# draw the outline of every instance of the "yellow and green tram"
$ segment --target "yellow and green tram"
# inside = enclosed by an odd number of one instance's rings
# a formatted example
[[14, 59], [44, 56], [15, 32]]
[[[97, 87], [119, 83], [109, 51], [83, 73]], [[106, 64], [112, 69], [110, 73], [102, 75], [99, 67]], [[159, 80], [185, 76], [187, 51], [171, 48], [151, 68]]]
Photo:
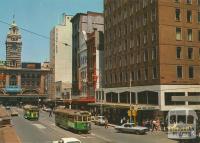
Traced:
[[78, 132], [86, 133], [90, 131], [91, 129], [91, 113], [87, 111], [74, 110], [68, 109], [58, 109], [54, 111], [55, 115], [55, 123], [56, 125], [66, 129], [69, 129]]
[[24, 118], [30, 120], [38, 120], [39, 118], [39, 108], [36, 106], [35, 106], [28, 105], [24, 106]]

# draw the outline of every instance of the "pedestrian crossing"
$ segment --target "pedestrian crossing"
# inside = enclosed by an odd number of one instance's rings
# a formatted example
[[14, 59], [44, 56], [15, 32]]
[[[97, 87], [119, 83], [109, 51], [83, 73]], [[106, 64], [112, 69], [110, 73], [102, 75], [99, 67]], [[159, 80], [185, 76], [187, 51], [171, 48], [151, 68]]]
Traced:
[[46, 127], [40, 124], [31, 124], [33, 125], [40, 129], [46, 129]]

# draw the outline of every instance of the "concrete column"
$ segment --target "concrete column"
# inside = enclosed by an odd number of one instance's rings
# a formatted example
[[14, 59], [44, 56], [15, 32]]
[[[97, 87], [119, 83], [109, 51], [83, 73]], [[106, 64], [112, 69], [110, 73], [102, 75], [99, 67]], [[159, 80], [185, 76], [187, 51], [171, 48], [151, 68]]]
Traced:
[[21, 86], [21, 75], [18, 74], [17, 77], [17, 84], [20, 88]]
[[159, 94], [159, 102], [160, 108], [162, 111], [162, 109], [165, 105], [165, 92], [164, 91], [160, 91]]
[[6, 86], [9, 86], [9, 74], [6, 74]]
[[118, 103], [120, 103], [120, 95], [118, 91]]
[[[188, 92], [185, 92], [185, 96], [188, 96]], [[188, 101], [187, 102], [186, 100], [185, 105], [188, 105]]]
[[40, 80], [40, 94], [44, 94], [44, 93], [45, 88], [44, 90], [45, 86], [44, 85], [45, 81], [45, 77], [42, 73], [41, 75]]
[[138, 102], [138, 95], [136, 91], [135, 93], [135, 103], [137, 106]]

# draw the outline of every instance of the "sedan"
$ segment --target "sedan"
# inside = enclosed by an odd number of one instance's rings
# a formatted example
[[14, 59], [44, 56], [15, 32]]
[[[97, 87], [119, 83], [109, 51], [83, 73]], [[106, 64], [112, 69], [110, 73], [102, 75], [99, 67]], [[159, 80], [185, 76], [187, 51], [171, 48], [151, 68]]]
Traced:
[[75, 138], [62, 138], [58, 141], [53, 141], [53, 143], [81, 143], [81, 141]]
[[116, 126], [115, 129], [119, 132], [125, 132], [139, 134], [145, 134], [148, 130], [148, 128], [146, 127], [138, 126], [134, 126], [134, 123], [126, 123], [120, 126]]

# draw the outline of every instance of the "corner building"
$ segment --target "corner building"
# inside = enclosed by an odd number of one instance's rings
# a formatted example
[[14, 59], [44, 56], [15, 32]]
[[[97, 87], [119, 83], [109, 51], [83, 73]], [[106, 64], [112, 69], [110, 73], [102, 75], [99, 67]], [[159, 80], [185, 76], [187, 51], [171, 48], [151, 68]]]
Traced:
[[200, 3], [196, 0], [112, 0], [104, 0], [105, 31], [104, 50], [105, 69], [104, 72], [105, 87], [104, 91], [105, 93], [103, 97], [96, 97], [96, 102], [100, 103], [103, 98], [103, 104], [124, 106], [128, 108], [132, 105], [142, 112], [151, 111], [157, 116], [163, 111], [167, 111], [176, 107], [184, 106], [197, 110], [200, 108], [199, 102], [172, 101], [172, 96], [200, 96], [200, 13]]

